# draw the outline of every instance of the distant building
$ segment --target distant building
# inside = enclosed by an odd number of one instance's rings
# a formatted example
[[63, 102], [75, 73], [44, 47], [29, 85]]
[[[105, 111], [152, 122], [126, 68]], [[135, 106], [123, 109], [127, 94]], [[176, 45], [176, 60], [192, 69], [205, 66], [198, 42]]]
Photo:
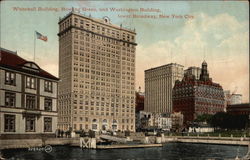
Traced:
[[222, 92], [224, 92], [224, 101], [225, 99], [224, 104], [224, 110], [226, 113], [226, 109], [227, 107], [230, 103], [231, 96], [230, 91], [230, 90], [226, 90]]
[[227, 110], [228, 113], [236, 115], [250, 115], [250, 103], [245, 103], [241, 104], [236, 104], [228, 105]]
[[214, 132], [214, 127], [212, 127], [207, 124], [196, 124], [198, 125], [193, 125], [189, 126], [188, 131], [189, 132], [206, 133], [209, 133]]
[[136, 122], [135, 123], [136, 129], [140, 128], [141, 122], [140, 112], [144, 110], [144, 98], [145, 96], [143, 92], [142, 93], [139, 86], [139, 90], [140, 91], [136, 92], [136, 97], [135, 104], [136, 102], [135, 107], [135, 117], [136, 115], [135, 120]]
[[243, 103], [242, 102], [242, 95], [240, 94], [232, 94], [231, 97], [230, 101], [230, 105], [239, 104]]
[[18, 53], [1, 48], [0, 53], [0, 123], [0, 139], [19, 138], [29, 139], [36, 138], [40, 138], [43, 136], [47, 137], [51, 136], [54, 137], [57, 126], [57, 85], [59, 79], [42, 69], [34, 62], [25, 60], [16, 54]]
[[201, 68], [199, 67], [192, 66], [192, 67], [187, 68], [189, 69], [184, 70], [184, 74], [194, 75], [196, 80], [199, 80], [201, 72]]
[[183, 127], [183, 114], [180, 112], [173, 112], [170, 116], [172, 124], [172, 125], [171, 129], [175, 131], [176, 131]]
[[209, 76], [207, 69], [207, 63], [204, 61], [202, 64], [202, 68], [199, 80], [196, 79], [194, 75], [190, 74], [186, 74], [182, 80], [182, 81], [177, 80], [173, 89], [173, 108], [174, 112], [181, 112], [184, 116], [184, 123], [187, 123], [192, 121], [197, 118], [198, 115], [207, 114], [214, 114], [218, 112], [220, 112], [224, 110], [224, 93], [222, 88], [219, 84], [212, 82], [212, 80]]
[[138, 126], [137, 130], [144, 129], [157, 129], [170, 130], [170, 129], [172, 125], [171, 119], [169, 114], [164, 114], [154, 113], [142, 111], [140, 111], [139, 117]]
[[174, 86], [176, 80], [181, 80], [183, 77], [184, 72], [183, 70], [183, 66], [175, 63], [170, 63], [172, 64], [169, 64], [146, 70], [145, 71], [145, 111], [155, 113], [172, 113], [172, 90]]
[[144, 110], [144, 100], [145, 94], [144, 93], [140, 91], [140, 88], [138, 92], [136, 92], [136, 104], [135, 108], [136, 112], [137, 113]]

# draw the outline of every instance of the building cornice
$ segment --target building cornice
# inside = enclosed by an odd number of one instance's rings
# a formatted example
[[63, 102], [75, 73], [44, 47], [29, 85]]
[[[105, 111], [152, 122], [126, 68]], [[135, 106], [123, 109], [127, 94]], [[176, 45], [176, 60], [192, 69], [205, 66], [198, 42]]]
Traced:
[[133, 42], [126, 41], [124, 40], [111, 37], [103, 35], [103, 34], [96, 33], [92, 31], [87, 30], [82, 28], [71, 25], [72, 26], [70, 26], [66, 29], [58, 33], [57, 35], [60, 36], [68, 31], [69, 31], [74, 28], [77, 29], [81, 30], [82, 31], [88, 32], [92, 34], [93, 34], [107, 38], [108, 38], [119, 41], [127, 43], [134, 45], [137, 45], [137, 43]]

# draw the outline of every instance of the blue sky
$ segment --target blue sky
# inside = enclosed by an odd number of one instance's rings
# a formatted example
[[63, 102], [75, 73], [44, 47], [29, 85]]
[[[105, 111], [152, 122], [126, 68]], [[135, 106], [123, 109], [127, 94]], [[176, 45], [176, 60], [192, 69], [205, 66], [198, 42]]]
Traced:
[[[187, 2], [181, 1], [126, 1], [124, 2], [112, 1], [17, 1], [1, 1], [1, 47], [16, 51], [17, 50], [19, 55], [29, 60], [33, 60], [34, 40], [34, 32], [35, 30], [49, 37], [47, 42], [36, 40], [36, 63], [54, 75], [58, 75], [58, 39], [57, 35], [58, 31], [58, 18], [66, 15], [68, 11], [14, 11], [13, 7], [27, 8], [38, 7], [46, 7], [59, 8], [64, 7], [69, 8], [73, 7], [78, 8], [113, 8], [131, 8], [135, 9], [144, 8], [151, 8], [160, 9], [161, 13], [153, 12], [135, 12], [131, 13], [125, 12], [80, 12], [87, 15], [91, 14], [92, 17], [99, 18], [106, 16], [110, 18], [112, 23], [118, 25], [123, 24], [123, 26], [136, 29], [137, 35], [136, 40], [138, 44], [137, 48], [136, 71], [136, 87], [142, 86], [144, 89], [144, 70], [153, 67], [172, 62], [180, 63], [186, 68], [190, 66], [200, 66], [204, 58], [208, 63], [208, 67], [210, 74], [214, 81], [221, 84], [225, 90], [232, 90], [236, 87], [238, 88], [237, 93], [241, 93], [245, 102], [249, 102], [249, 13], [249, 3], [245, 1], [210, 1], [206, 2], [198, 1]], [[119, 18], [118, 15], [128, 15], [131, 14], [157, 15], [161, 14], [168, 15], [188, 15], [194, 17], [189, 19], [181, 18], [166, 18], [162, 19], [134, 18]]]

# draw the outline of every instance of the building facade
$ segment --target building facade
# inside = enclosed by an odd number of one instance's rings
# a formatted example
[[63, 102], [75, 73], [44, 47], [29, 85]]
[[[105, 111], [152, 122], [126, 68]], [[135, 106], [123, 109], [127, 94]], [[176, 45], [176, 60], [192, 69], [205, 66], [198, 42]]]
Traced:
[[145, 97], [144, 93], [140, 91], [140, 87], [139, 86], [139, 91], [135, 93], [136, 95], [136, 102], [135, 109], [135, 113], [136, 119], [135, 117], [136, 123], [135, 121], [136, 129], [139, 129], [141, 125], [140, 112], [144, 110], [144, 97]]
[[187, 68], [189, 69], [184, 70], [184, 74], [194, 75], [196, 80], [199, 80], [201, 72], [201, 68], [199, 67], [192, 66], [192, 67]]
[[184, 116], [184, 123], [187, 123], [192, 121], [197, 118], [198, 115], [207, 114], [214, 114], [218, 112], [222, 112], [224, 109], [224, 93], [222, 88], [219, 84], [212, 82], [212, 80], [209, 76], [207, 69], [207, 63], [204, 61], [202, 64], [202, 68], [199, 80], [196, 80], [195, 75], [190, 74], [186, 74], [182, 80], [181, 82], [177, 80], [173, 89], [173, 110], [176, 112], [181, 112]]
[[228, 113], [235, 115], [248, 115], [249, 117], [250, 113], [250, 103], [243, 103], [239, 104], [236, 104], [228, 105], [227, 110]]
[[35, 63], [24, 59], [18, 56], [16, 52], [14, 52], [1, 48], [0, 59], [0, 136], [1, 139], [17, 138], [39, 138], [42, 136], [55, 136], [55, 132], [57, 128], [57, 84], [59, 79], [50, 74], [42, 69]]
[[176, 80], [181, 80], [183, 77], [184, 72], [183, 70], [183, 66], [175, 63], [170, 63], [172, 64], [169, 64], [146, 70], [145, 71], [145, 111], [155, 113], [171, 113], [172, 111], [172, 90], [174, 86]]
[[139, 90], [140, 91], [136, 92], [136, 108], [135, 106], [136, 110], [136, 114], [137, 113], [144, 110], [144, 102], [145, 94]]
[[126, 130], [135, 131], [135, 60], [136, 48], [135, 37], [136, 35], [135, 30], [126, 29], [125, 27], [113, 25], [108, 17], [101, 19], [96, 19], [90, 16], [85, 16], [79, 13], [73, 11], [59, 20], [59, 77], [61, 81], [59, 84], [59, 116], [58, 125], [60, 129], [67, 130], [71, 129], [76, 130], [90, 130]]
[[151, 129], [155, 129], [170, 130], [172, 126], [172, 122], [171, 119], [170, 114], [168, 114], [152, 113], [150, 112], [140, 111], [138, 114], [139, 119], [136, 124], [137, 128], [136, 128], [138, 131], [143, 130]]
[[180, 112], [174, 112], [170, 115], [171, 121], [171, 128], [173, 131], [177, 131], [181, 129], [183, 126], [183, 122], [184, 118], [182, 113]]

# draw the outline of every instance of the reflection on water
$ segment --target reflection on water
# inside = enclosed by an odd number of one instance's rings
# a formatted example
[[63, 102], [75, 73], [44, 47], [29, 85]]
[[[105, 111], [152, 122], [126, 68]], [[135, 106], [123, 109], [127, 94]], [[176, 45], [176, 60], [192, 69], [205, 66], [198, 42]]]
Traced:
[[218, 145], [199, 144], [181, 143], [168, 143], [162, 147], [152, 148], [121, 149], [97, 150], [93, 150], [89, 149], [81, 150], [80, 147], [60, 146], [53, 146], [52, 152], [48, 153], [44, 151], [28, 151], [28, 149], [21, 149], [3, 150], [1, 151], [4, 158], [8, 159], [31, 160], [41, 160], [46, 159], [51, 160], [55, 159], [62, 160], [67, 160], [100, 159], [115, 159], [119, 160], [124, 159], [133, 159], [137, 160], [148, 159], [152, 160], [157, 159], [175, 160], [178, 159], [198, 160], [203, 159], [217, 159], [215, 160], [234, 158], [238, 155], [240, 158], [247, 153], [248, 148], [245, 146], [240, 146]]

